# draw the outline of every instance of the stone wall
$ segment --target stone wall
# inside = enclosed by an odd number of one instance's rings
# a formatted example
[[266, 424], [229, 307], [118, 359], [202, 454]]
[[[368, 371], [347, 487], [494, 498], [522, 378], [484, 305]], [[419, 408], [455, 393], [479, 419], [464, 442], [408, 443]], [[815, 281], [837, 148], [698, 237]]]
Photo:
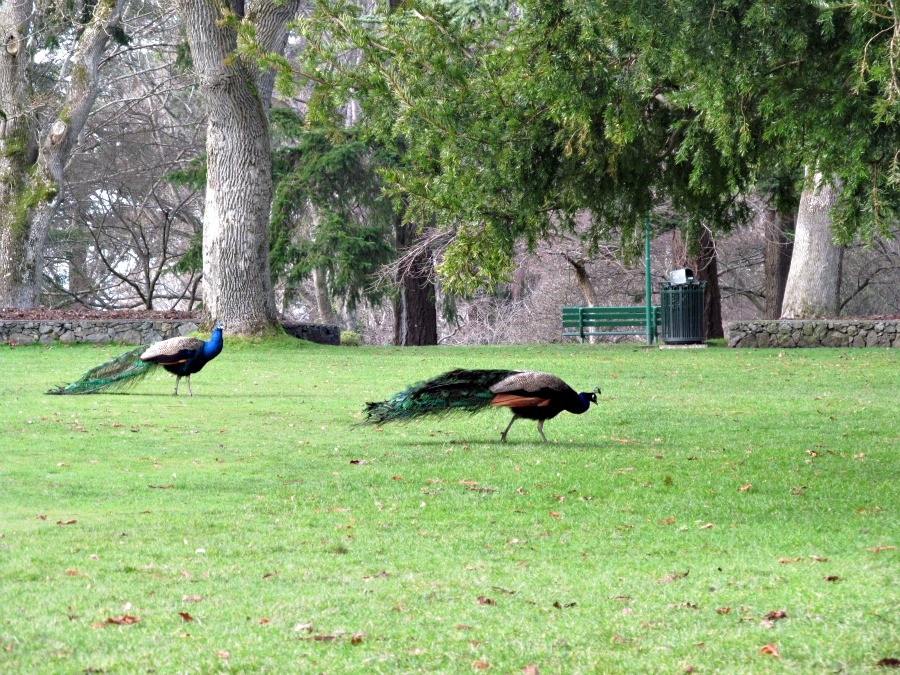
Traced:
[[[199, 331], [199, 322], [188, 320], [110, 320], [87, 319], [72, 321], [54, 321], [10, 320], [0, 319], [0, 343], [25, 344], [37, 343], [48, 344], [58, 341], [64, 343], [97, 343], [118, 342], [130, 344], [146, 344]], [[286, 332], [299, 338], [319, 343], [337, 345], [340, 340], [340, 332], [337, 326], [310, 324], [286, 323], [284, 327]]]
[[109, 320], [87, 319], [72, 321], [54, 321], [8, 320], [0, 319], [0, 342], [19, 344], [41, 343], [46, 344], [58, 341], [65, 343], [96, 343], [119, 342], [131, 344], [145, 344], [198, 331], [199, 324], [193, 321], [163, 320]]
[[335, 345], [340, 345], [340, 331], [339, 327], [335, 325], [302, 323], [292, 322], [282, 322], [282, 326], [286, 333], [295, 337], [320, 344]]
[[900, 320], [879, 320], [849, 319], [847, 320], [764, 320], [728, 323], [726, 339], [729, 347], [768, 347], [781, 348], [804, 347], [900, 347]]

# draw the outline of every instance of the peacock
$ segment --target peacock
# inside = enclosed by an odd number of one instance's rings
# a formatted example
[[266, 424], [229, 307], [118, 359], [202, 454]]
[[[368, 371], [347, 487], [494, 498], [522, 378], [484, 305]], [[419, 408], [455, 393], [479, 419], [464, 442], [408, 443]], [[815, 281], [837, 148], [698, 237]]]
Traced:
[[186, 377], [189, 397], [191, 396], [190, 375], [197, 373], [210, 361], [221, 353], [223, 346], [223, 331], [226, 324], [219, 322], [213, 330], [210, 339], [206, 341], [193, 337], [177, 337], [138, 347], [87, 371], [81, 378], [69, 385], [50, 390], [47, 394], [89, 394], [121, 390], [133, 385], [159, 366], [176, 375], [175, 389], [173, 395], [177, 396], [180, 379]]
[[574, 414], [586, 413], [592, 403], [596, 403], [599, 391], [577, 393], [559, 377], [544, 372], [508, 370], [477, 370], [455, 369], [425, 381], [417, 383], [381, 402], [370, 402], [366, 404], [364, 423], [379, 424], [395, 421], [406, 421], [424, 415], [443, 415], [455, 413], [475, 413], [485, 408], [502, 406], [510, 408], [513, 416], [505, 430], [501, 434], [501, 441], [506, 442], [508, 432], [517, 418], [534, 419], [543, 442], [548, 442], [542, 430], [544, 421], [554, 417], [564, 410]]

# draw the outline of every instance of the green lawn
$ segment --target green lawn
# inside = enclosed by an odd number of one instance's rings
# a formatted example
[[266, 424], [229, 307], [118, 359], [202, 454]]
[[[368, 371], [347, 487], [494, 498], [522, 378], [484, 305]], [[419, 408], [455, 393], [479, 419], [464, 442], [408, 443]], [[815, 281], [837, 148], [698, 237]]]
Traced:
[[[877, 672], [879, 659], [900, 657], [900, 430], [900, 350], [652, 350], [631, 346], [554, 345], [480, 348], [327, 348], [284, 339], [259, 345], [227, 338], [224, 353], [192, 380], [194, 398], [170, 396], [175, 380], [161, 370], [126, 394], [62, 397], [42, 393], [125, 349], [121, 347], [0, 347], [0, 497], [0, 672], [478, 672], [516, 673], [530, 665], [545, 673], [666, 672]], [[378, 428], [354, 426], [363, 404], [453, 367], [520, 368], [553, 371], [579, 390], [603, 389], [599, 405], [581, 417], [564, 413], [544, 426], [551, 443], [543, 446], [531, 421], [516, 422], [507, 445], [496, 442], [509, 417], [506, 411]], [[132, 624], [107, 623], [125, 616], [140, 619]], [[759, 652], [772, 642], [781, 656]]]

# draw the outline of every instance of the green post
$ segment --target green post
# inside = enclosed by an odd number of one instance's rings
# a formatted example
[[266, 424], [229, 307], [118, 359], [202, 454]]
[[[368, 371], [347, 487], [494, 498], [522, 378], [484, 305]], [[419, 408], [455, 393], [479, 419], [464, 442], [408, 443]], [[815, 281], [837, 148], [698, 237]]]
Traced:
[[654, 329], [653, 320], [651, 290], [650, 246], [650, 218], [648, 214], [645, 218], [645, 299], [646, 338], [648, 346], [652, 345]]

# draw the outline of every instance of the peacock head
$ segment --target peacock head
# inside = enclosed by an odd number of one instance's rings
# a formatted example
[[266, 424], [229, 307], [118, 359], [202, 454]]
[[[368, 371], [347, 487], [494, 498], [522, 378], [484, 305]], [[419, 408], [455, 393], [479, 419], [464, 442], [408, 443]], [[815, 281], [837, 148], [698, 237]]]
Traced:
[[582, 392], [581, 395], [582, 397], [588, 405], [592, 403], [597, 405], [597, 397], [601, 392], [600, 388], [596, 388], [593, 392]]
[[213, 327], [216, 329], [220, 331], [224, 331], [226, 326], [224, 322], [219, 322]]

